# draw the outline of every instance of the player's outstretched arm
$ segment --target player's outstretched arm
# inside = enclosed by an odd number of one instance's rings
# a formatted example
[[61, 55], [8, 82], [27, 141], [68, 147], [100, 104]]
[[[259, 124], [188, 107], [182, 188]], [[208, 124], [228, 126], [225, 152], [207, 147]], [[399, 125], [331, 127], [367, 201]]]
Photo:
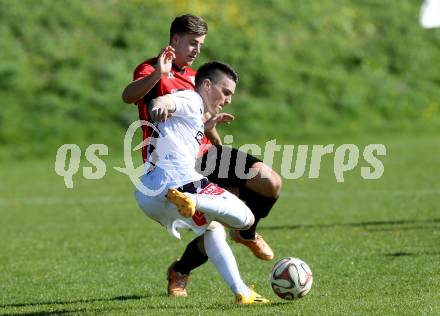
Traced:
[[174, 48], [170, 46], [166, 46], [161, 52], [158, 57], [158, 62], [155, 68], [155, 71], [149, 75], [143, 78], [133, 81], [126, 86], [122, 94], [122, 98], [125, 103], [133, 103], [139, 100], [145, 96], [156, 84], [161, 78], [162, 74], [166, 74], [171, 71], [172, 61], [175, 57]]
[[174, 100], [171, 96], [167, 95], [165, 95], [154, 99], [151, 101], [149, 109], [151, 119], [156, 122], [163, 122], [167, 120], [176, 109], [176, 105]]

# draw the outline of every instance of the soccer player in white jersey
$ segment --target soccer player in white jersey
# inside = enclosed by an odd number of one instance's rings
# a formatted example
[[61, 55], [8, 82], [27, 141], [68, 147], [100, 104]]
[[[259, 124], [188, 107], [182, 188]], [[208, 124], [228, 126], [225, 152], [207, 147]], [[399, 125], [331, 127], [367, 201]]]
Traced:
[[[212, 127], [218, 122], [231, 120], [232, 116], [225, 113], [220, 113], [223, 107], [230, 103], [238, 80], [238, 75], [229, 65], [216, 61], [205, 64], [198, 69], [195, 81], [195, 91], [186, 90], [162, 96], [153, 100], [150, 105], [150, 114], [156, 128], [149, 146], [151, 160], [146, 163], [146, 172], [143, 176], [135, 194], [137, 202], [147, 216], [162, 224], [174, 237], [181, 238], [178, 230], [184, 228], [193, 230], [197, 235], [203, 235], [204, 240], [201, 251], [207, 254], [222, 277], [235, 295], [235, 302], [241, 304], [264, 303], [269, 301], [246, 286], [240, 276], [234, 255], [226, 241], [224, 227], [218, 222], [236, 229], [248, 229], [254, 222], [253, 212], [241, 200], [231, 193], [210, 182], [195, 170], [196, 159], [204, 129]], [[172, 53], [162, 55], [160, 62], [171, 69]], [[205, 112], [209, 112], [212, 116], [205, 124], [202, 119]]]

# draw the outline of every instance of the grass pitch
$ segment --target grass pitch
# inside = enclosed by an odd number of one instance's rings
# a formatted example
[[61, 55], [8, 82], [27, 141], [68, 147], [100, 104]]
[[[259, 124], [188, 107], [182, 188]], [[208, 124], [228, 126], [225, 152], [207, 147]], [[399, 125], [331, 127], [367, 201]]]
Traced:
[[406, 137], [375, 136], [337, 141], [357, 144], [382, 143], [387, 146], [387, 156], [382, 159], [386, 171], [381, 179], [366, 181], [360, 177], [360, 165], [346, 176], [345, 183], [337, 183], [333, 174], [333, 155], [324, 156], [319, 179], [285, 180], [280, 200], [267, 219], [261, 221], [259, 231], [273, 248], [278, 259], [284, 256], [296, 256], [306, 261], [314, 272], [314, 285], [309, 295], [298, 301], [283, 301], [275, 296], [268, 284], [268, 274], [274, 262], [259, 261], [244, 247], [231, 242], [243, 279], [272, 301], [269, 305], [240, 307], [233, 304], [231, 293], [209, 262], [194, 272], [190, 281], [188, 298], [172, 299], [166, 296], [166, 269], [182, 252], [193, 234], [185, 233], [180, 241], [173, 238], [159, 225], [145, 217], [135, 204], [132, 185], [126, 177], [110, 167], [122, 165], [122, 159], [106, 159], [107, 175], [101, 180], [84, 180], [79, 172], [74, 178], [74, 189], [66, 190], [62, 179], [55, 174], [52, 160], [33, 162], [11, 162], [0, 167], [0, 215], [2, 226], [0, 233], [0, 314], [55, 315], [61, 314], [156, 315], [325, 315], [333, 314], [368, 315], [440, 315], [440, 138], [422, 135]]

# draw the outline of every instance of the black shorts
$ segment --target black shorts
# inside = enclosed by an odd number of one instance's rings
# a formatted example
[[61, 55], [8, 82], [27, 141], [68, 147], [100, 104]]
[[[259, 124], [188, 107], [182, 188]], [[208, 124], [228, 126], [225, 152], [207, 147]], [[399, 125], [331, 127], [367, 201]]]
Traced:
[[210, 183], [207, 178], [202, 178], [201, 180], [193, 182], [188, 183], [182, 186], [177, 188], [180, 192], [185, 192], [195, 194], [199, 193], [201, 191], [207, 187]]
[[197, 160], [196, 168], [198, 172], [207, 177], [209, 181], [214, 183], [224, 188], [241, 188], [245, 186], [246, 180], [250, 177], [242, 176], [249, 174], [249, 170], [255, 162], [262, 162], [258, 158], [236, 149], [220, 145], [212, 145], [204, 155]]

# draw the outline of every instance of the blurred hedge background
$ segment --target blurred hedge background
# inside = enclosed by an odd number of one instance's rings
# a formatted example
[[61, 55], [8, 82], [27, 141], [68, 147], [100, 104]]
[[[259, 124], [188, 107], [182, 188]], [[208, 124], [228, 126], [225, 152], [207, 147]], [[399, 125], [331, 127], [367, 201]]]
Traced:
[[439, 107], [440, 97], [440, 30], [423, 30], [418, 23], [421, 1], [383, 0], [354, 1], [344, 0], [296, 1], [284, 0], [262, 1], [198, 0], [194, 1], [134, 0], [123, 1], [109, 0], [94, 1], [40, 0], [0, 0], [0, 158], [54, 156], [57, 149], [63, 143], [91, 144], [104, 143], [118, 150], [122, 148], [122, 139], [128, 125], [138, 117], [136, 107], [124, 104], [120, 97], [122, 90], [131, 79], [133, 68], [143, 60], [156, 54], [168, 41], [170, 23], [175, 16], [188, 12], [203, 16], [209, 24], [209, 34], [196, 67], [208, 60], [218, 59], [234, 65], [242, 76], [233, 105], [227, 110], [237, 115], [237, 121], [222, 129], [223, 133], [231, 133], [239, 140], [267, 140], [277, 137], [287, 142], [311, 135], [355, 133], [372, 133], [429, 130], [437, 131], [440, 125]]

